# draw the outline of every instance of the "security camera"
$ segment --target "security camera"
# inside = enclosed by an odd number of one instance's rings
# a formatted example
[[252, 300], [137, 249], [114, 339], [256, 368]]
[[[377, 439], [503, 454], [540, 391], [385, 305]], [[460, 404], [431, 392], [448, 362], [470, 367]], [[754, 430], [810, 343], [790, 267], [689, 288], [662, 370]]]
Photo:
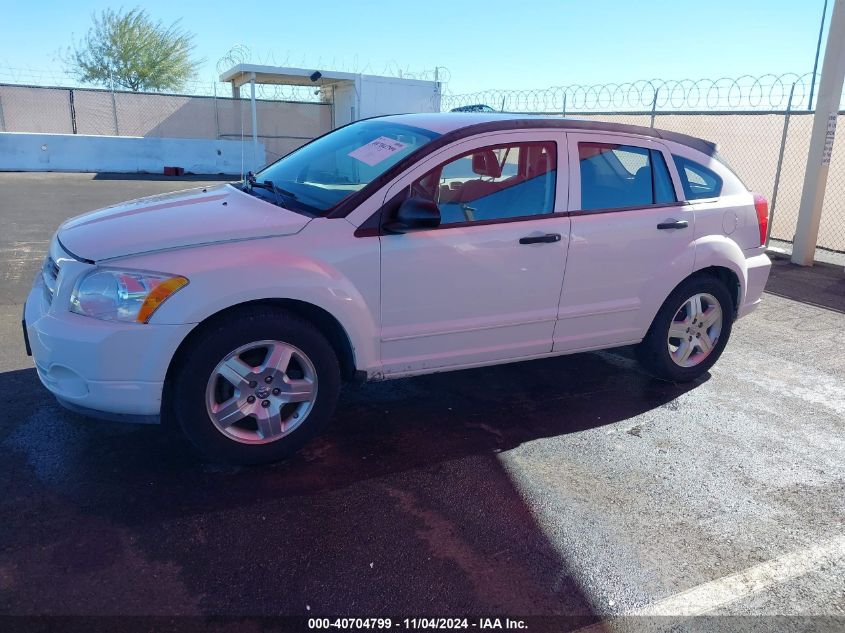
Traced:
[[313, 82], [317, 82], [322, 77], [322, 73], [318, 71], [316, 71], [310, 75], [310, 80]]

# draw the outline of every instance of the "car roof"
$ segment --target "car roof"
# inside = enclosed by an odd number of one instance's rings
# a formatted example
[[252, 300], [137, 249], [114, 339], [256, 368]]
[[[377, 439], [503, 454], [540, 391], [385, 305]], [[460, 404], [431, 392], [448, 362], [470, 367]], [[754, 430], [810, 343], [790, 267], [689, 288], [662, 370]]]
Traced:
[[699, 138], [676, 132], [641, 126], [594, 120], [588, 120], [552, 115], [530, 115], [515, 113], [449, 112], [390, 115], [378, 118], [385, 120], [425, 129], [444, 135], [461, 136], [489, 131], [519, 129], [551, 128], [636, 134], [669, 141], [681, 144], [711, 156], [716, 154], [716, 144]]

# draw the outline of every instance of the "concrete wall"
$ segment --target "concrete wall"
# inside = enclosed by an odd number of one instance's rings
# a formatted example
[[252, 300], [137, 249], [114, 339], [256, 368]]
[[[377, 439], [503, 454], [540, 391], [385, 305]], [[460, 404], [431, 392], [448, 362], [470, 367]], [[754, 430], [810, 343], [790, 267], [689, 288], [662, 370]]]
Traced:
[[[239, 140], [242, 134], [251, 140], [252, 132], [251, 105], [249, 99], [215, 98], [210, 97], [124, 92], [111, 93], [105, 90], [31, 87], [0, 84], [0, 132], [68, 134], [141, 137]], [[325, 103], [315, 103], [257, 100], [257, 134], [264, 145], [267, 161], [273, 161], [332, 129], [332, 105]]]
[[238, 140], [214, 140], [75, 135], [63, 134], [0, 133], [0, 171], [71, 171], [96, 172], [101, 171], [125, 173], [143, 172], [160, 173], [164, 166], [179, 166], [188, 172], [200, 174], [240, 174], [242, 167], [247, 170], [262, 166], [267, 161], [264, 144], [259, 142], [255, 157], [251, 138], [242, 143]]

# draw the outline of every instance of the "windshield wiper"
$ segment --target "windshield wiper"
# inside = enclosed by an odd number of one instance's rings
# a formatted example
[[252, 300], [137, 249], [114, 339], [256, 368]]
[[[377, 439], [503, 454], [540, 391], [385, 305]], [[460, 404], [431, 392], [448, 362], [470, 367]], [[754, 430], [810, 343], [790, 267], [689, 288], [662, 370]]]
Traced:
[[290, 191], [275, 185], [271, 180], [265, 180], [262, 182], [258, 182], [252, 172], [248, 172], [246, 180], [247, 185], [250, 189], [255, 188], [259, 188], [271, 191], [278, 197], [283, 196], [296, 200], [297, 198], [296, 194]]

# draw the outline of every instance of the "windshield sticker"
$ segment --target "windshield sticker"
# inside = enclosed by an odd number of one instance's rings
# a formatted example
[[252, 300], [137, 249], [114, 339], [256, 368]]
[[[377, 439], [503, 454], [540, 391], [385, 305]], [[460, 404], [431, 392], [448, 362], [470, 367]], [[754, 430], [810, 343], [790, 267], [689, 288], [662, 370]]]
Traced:
[[370, 166], [374, 166], [396, 153], [406, 148], [408, 145], [399, 141], [394, 140], [384, 136], [381, 136], [376, 139], [348, 153], [349, 156], [358, 160]]

